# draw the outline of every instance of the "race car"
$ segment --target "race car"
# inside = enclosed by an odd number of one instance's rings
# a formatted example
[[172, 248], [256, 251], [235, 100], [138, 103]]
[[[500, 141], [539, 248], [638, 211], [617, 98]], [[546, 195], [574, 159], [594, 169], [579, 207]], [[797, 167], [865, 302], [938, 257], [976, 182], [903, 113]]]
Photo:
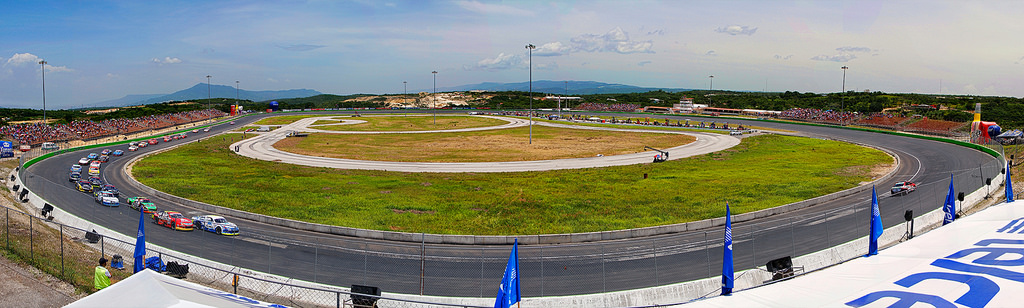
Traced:
[[76, 187], [78, 191], [90, 193], [94, 190], [93, 189], [92, 185], [86, 180], [79, 180], [77, 183]]
[[122, 150], [115, 150], [109, 155], [114, 156], [122, 156], [124, 153], [124, 151]]
[[72, 164], [70, 170], [72, 172], [81, 172], [82, 168], [82, 166], [77, 164]]
[[100, 152], [101, 157], [103, 155], [109, 155], [112, 151], [109, 149], [105, 149]]
[[69, 175], [69, 181], [72, 182], [76, 182], [80, 180], [81, 178], [81, 176], [80, 172], [72, 171]]
[[142, 142], [137, 143], [137, 147], [142, 148], [143, 148], [149, 145], [149, 143], [144, 141]]
[[79, 165], [86, 165], [90, 164], [91, 160], [91, 159], [83, 157], [78, 162]]
[[204, 129], [203, 132], [209, 132], [210, 130], [210, 128], [208, 127]]
[[99, 175], [100, 171], [98, 166], [95, 167], [91, 166], [88, 171], [89, 175]]
[[109, 155], [101, 155], [97, 160], [97, 161], [102, 162], [108, 162], [109, 160]]
[[164, 136], [163, 138], [163, 142], [170, 142], [172, 139], [168, 136]]
[[105, 191], [101, 191], [96, 194], [96, 202], [106, 206], [115, 207], [119, 206], [119, 199], [111, 193]]
[[891, 195], [895, 195], [899, 194], [904, 195], [916, 190], [916, 184], [912, 182], [906, 181], [908, 182], [897, 182], [891, 189]]
[[180, 213], [175, 211], [159, 211], [154, 216], [154, 222], [159, 225], [163, 225], [176, 230], [189, 231], [193, 231], [193, 223], [191, 219], [187, 218]]
[[157, 212], [157, 208], [151, 200], [147, 198], [139, 196], [140, 197], [131, 197], [127, 199], [129, 206], [134, 209], [142, 211], [143, 213], [147, 213], [152, 214]]
[[208, 231], [223, 235], [239, 235], [239, 228], [233, 223], [229, 222], [224, 218], [220, 216], [210, 215], [203, 215], [201, 216], [194, 216], [192, 219], [196, 227], [202, 230]]
[[110, 184], [105, 184], [100, 187], [100, 191], [104, 191], [109, 192], [115, 196], [119, 196], [119, 191], [114, 185]]
[[96, 186], [93, 188], [98, 188], [103, 185], [103, 182], [101, 178], [97, 176], [90, 176], [88, 179], [89, 183], [94, 186]]
[[199, 130], [198, 129], [194, 129], [193, 131], [192, 129], [192, 133], [199, 133]]
[[88, 165], [91, 167], [97, 167], [97, 168], [101, 166], [102, 164], [102, 162], [98, 161], [93, 161]]
[[100, 156], [96, 153], [89, 153], [87, 157], [88, 159], [93, 160], [97, 159]]
[[128, 147], [128, 150], [131, 151], [136, 151], [140, 148], [139, 147], [135, 145], [132, 145]]
[[159, 143], [158, 139], [157, 139], [153, 138], [155, 139], [150, 139], [148, 142], [149, 145], [155, 145]]

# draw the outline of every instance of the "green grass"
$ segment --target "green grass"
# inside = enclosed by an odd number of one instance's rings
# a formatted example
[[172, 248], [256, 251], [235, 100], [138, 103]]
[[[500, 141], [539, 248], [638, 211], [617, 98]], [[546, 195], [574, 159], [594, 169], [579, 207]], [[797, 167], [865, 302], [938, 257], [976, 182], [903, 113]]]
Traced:
[[489, 118], [466, 116], [438, 116], [435, 118], [428, 115], [400, 116], [397, 115], [393, 116], [365, 116], [356, 118], [340, 119], [343, 120], [361, 120], [367, 123], [363, 123], [348, 125], [338, 125], [322, 126], [316, 127], [317, 129], [337, 131], [410, 131], [443, 130], [495, 126], [508, 123], [507, 121]]
[[318, 117], [333, 116], [343, 116], [340, 114], [308, 114], [304, 115], [287, 115], [270, 117], [259, 120], [253, 123], [252, 125], [284, 125], [289, 124], [298, 120], [306, 118]]
[[879, 151], [840, 142], [772, 135], [748, 137], [738, 146], [725, 151], [657, 164], [535, 172], [503, 173], [409, 173], [318, 168], [262, 161], [238, 156], [228, 150], [229, 141], [216, 138], [200, 143], [191, 143], [143, 160], [134, 167], [134, 176], [148, 186], [182, 197], [256, 213], [311, 222], [368, 229], [445, 234], [501, 235], [586, 232], [664, 225], [724, 216], [724, 205], [727, 200], [736, 214], [774, 207], [850, 188], [869, 179], [868, 170], [878, 164], [892, 164], [892, 158]]

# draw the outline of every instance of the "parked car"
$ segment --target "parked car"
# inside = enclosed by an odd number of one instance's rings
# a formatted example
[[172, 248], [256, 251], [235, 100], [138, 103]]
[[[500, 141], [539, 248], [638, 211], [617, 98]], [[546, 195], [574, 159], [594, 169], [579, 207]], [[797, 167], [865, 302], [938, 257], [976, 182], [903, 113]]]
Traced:
[[193, 231], [193, 223], [191, 219], [187, 218], [179, 212], [173, 211], [159, 211], [154, 216], [154, 222], [159, 225], [163, 225], [176, 230], [189, 231]]
[[192, 216], [193, 224], [201, 230], [208, 231], [223, 235], [239, 235], [239, 228], [233, 223], [227, 221], [224, 217], [211, 215]]
[[891, 195], [898, 195], [896, 194], [904, 195], [916, 190], [916, 184], [912, 182], [907, 181], [905, 182], [897, 182], [891, 189]]
[[111, 193], [105, 191], [101, 191], [96, 194], [96, 202], [106, 206], [115, 207], [119, 206], [119, 199]]
[[149, 198], [138, 196], [140, 197], [131, 197], [127, 199], [129, 206], [130, 207], [136, 210], [140, 210], [144, 213], [152, 214], [157, 212], [157, 208], [153, 202]]
[[122, 156], [124, 153], [124, 151], [122, 150], [115, 150], [109, 155], [116, 156]]

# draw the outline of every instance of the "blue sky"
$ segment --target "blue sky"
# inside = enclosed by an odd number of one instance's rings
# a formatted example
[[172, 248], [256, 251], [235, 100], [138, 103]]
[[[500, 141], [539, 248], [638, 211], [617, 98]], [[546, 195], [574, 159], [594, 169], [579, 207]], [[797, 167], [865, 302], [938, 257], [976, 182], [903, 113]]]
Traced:
[[585, 80], [669, 88], [709, 88], [709, 75], [714, 75], [714, 89], [761, 91], [840, 92], [843, 81], [842, 66], [848, 66], [846, 81], [847, 90], [1013, 96], [1024, 97], [1024, 25], [1019, 15], [1024, 9], [1023, 1], [478, 1], [4, 1], [0, 10], [0, 107], [42, 108], [40, 59], [45, 59], [47, 109], [69, 108], [134, 94], [170, 93], [210, 79], [215, 84], [235, 86], [235, 80], [246, 90], [312, 89], [333, 94], [372, 93], [401, 93], [406, 80], [410, 91], [431, 89], [434, 69], [439, 87], [486, 82], [522, 82], [528, 80], [528, 44], [533, 44], [533, 80]]

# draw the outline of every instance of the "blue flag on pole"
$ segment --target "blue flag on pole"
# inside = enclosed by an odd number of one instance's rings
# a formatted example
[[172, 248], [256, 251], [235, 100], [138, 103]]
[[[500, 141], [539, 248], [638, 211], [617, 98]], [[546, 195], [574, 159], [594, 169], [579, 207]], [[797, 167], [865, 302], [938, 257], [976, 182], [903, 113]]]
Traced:
[[494, 307], [497, 308], [508, 308], [521, 301], [520, 292], [520, 283], [518, 269], [517, 239], [515, 239], [514, 245], [507, 263], [499, 290]]
[[145, 264], [144, 260], [146, 253], [145, 229], [144, 226], [144, 211], [140, 210], [140, 214], [138, 230], [134, 253], [134, 273], [137, 273], [145, 269]]
[[951, 179], [948, 192], [945, 200], [943, 206], [944, 217], [943, 224], [944, 225], [951, 223], [956, 219], [956, 215], [955, 202], [956, 200], [954, 196], [955, 192], [953, 182], [953, 176], [951, 173]]
[[1008, 163], [1006, 168], [1005, 191], [1005, 195], [1006, 201], [1007, 203], [1014, 202], [1014, 197], [1012, 184], [1011, 173], [1011, 169], [1009, 164]]
[[731, 223], [731, 213], [727, 202], [727, 207], [724, 238], [722, 276], [722, 290], [721, 295], [726, 296], [730, 295], [734, 286], [734, 275], [733, 252], [733, 243]]
[[870, 224], [869, 245], [869, 253], [865, 256], [877, 255], [878, 245], [878, 240], [884, 231], [880, 215], [877, 196], [874, 185], [872, 191], [871, 216]]

